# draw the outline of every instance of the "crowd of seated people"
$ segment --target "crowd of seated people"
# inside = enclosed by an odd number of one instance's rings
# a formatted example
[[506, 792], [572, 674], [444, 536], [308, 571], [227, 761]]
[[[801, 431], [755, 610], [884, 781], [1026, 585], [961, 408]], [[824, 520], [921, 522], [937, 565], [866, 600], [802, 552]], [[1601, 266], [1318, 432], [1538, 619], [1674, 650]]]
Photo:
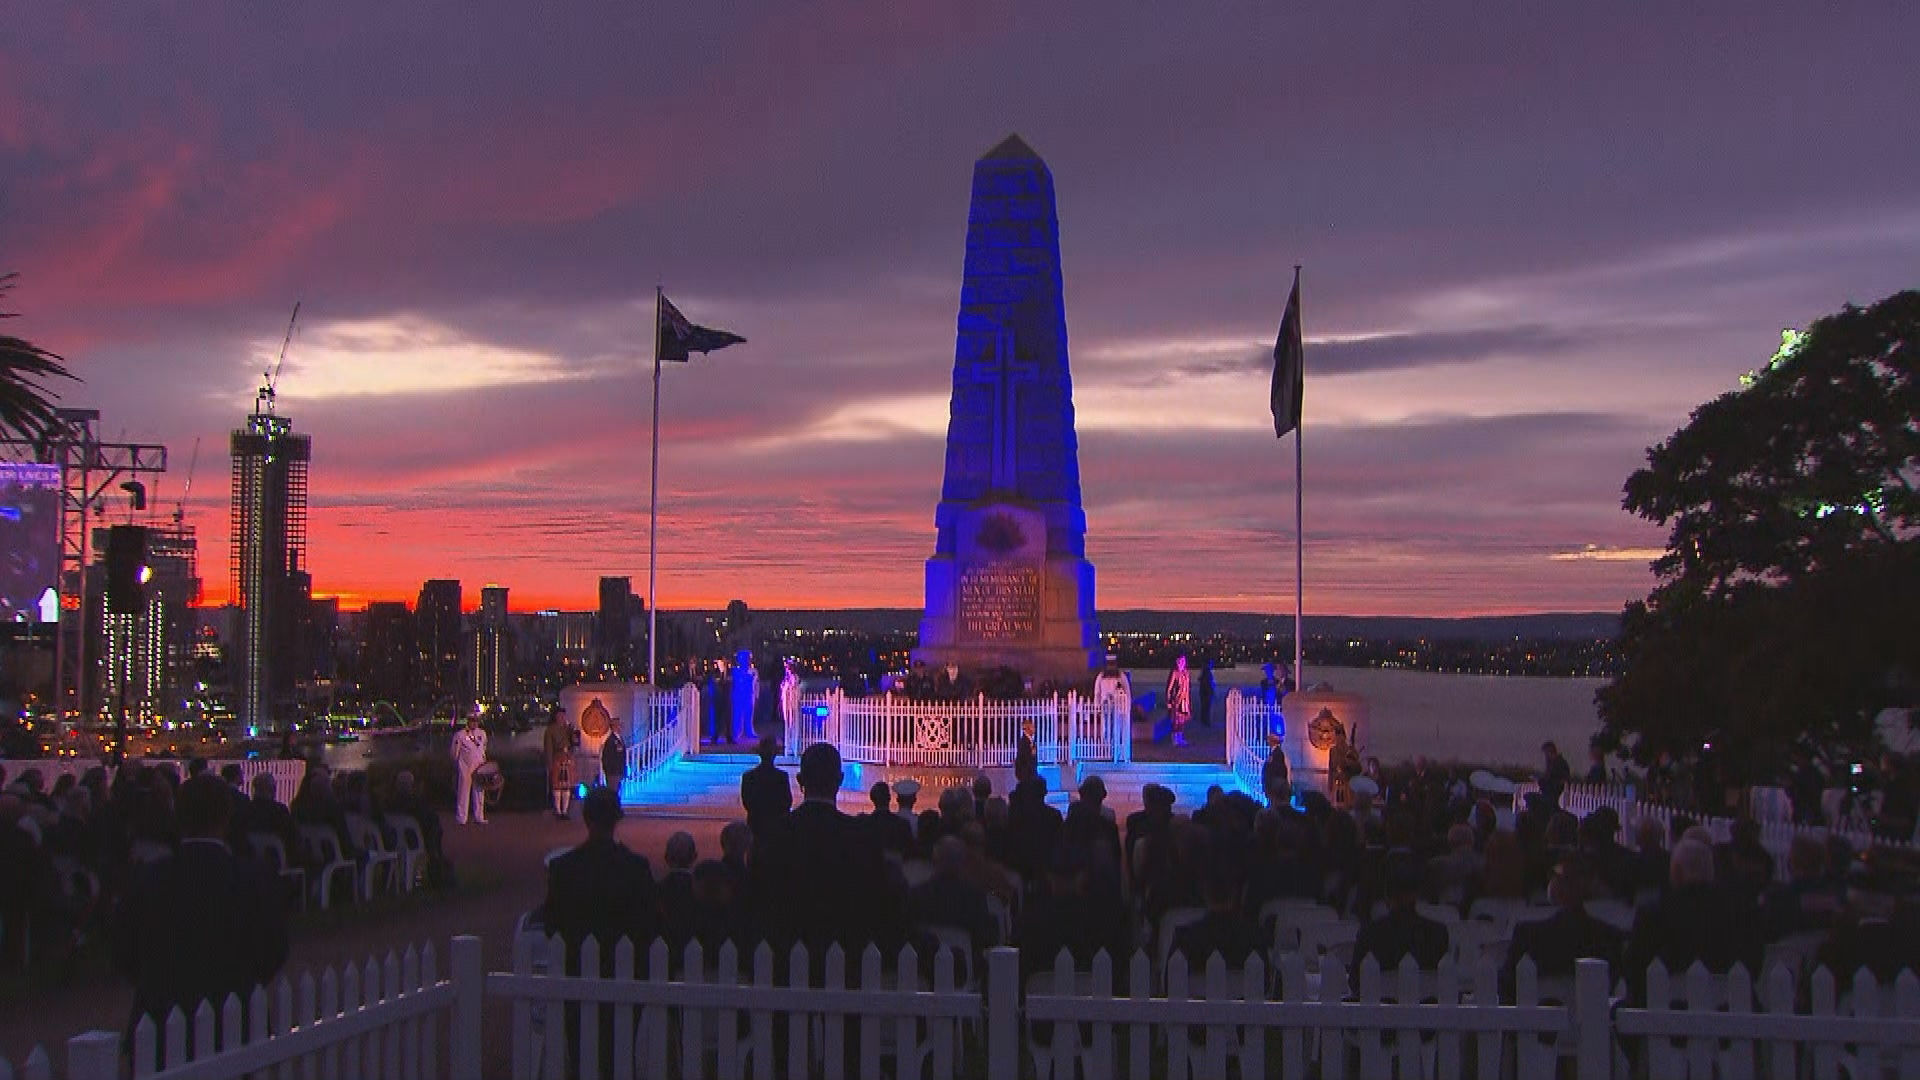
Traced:
[[[1680, 973], [1697, 962], [1720, 974], [1739, 963], [1756, 972], [1768, 945], [1798, 936], [1810, 960], [1887, 971], [1920, 964], [1920, 935], [1904, 934], [1914, 912], [1857, 881], [1861, 860], [1808, 837], [1795, 846], [1782, 881], [1754, 826], [1738, 823], [1725, 843], [1683, 820], [1673, 831], [1639, 828], [1634, 847], [1621, 844], [1621, 823], [1607, 810], [1580, 820], [1537, 794], [1515, 813], [1499, 812], [1421, 761], [1405, 782], [1383, 784], [1345, 810], [1312, 793], [1297, 804], [1266, 808], [1247, 796], [1215, 789], [1199, 807], [1177, 807], [1173, 791], [1149, 784], [1138, 812], [1116, 822], [1099, 777], [1087, 777], [1065, 814], [1048, 802], [1044, 778], [1027, 765], [1003, 799], [986, 778], [941, 792], [934, 808], [914, 813], [918, 784], [873, 785], [866, 814], [845, 815], [836, 804], [844, 773], [836, 749], [818, 743], [804, 751], [798, 770], [798, 800], [780, 808], [755, 795], [751, 819], [724, 830], [721, 859], [701, 861], [684, 833], [668, 843], [669, 877], [656, 884], [649, 872], [643, 912], [590, 914], [556, 861], [544, 916], [550, 929], [574, 941], [631, 932], [715, 948], [732, 940], [746, 957], [758, 942], [808, 945], [817, 966], [829, 945], [891, 953], [903, 944], [964, 950], [977, 973], [983, 950], [1002, 943], [1018, 947], [1023, 976], [1052, 970], [1062, 949], [1082, 971], [1105, 949], [1119, 961], [1156, 944], [1200, 970], [1217, 953], [1232, 970], [1269, 955], [1276, 935], [1261, 919], [1275, 901], [1324, 906], [1355, 925], [1349, 971], [1370, 960], [1389, 972], [1407, 958], [1426, 971], [1453, 955], [1450, 924], [1472, 920], [1484, 900], [1518, 912], [1482, 950], [1460, 962], [1494, 964], [1509, 995], [1523, 959], [1544, 979], [1569, 976], [1581, 957], [1601, 958], [1637, 994], [1650, 962]], [[786, 776], [770, 757], [752, 791], [779, 791]]]
[[346, 857], [361, 857], [347, 820], [350, 813], [364, 816], [382, 830], [382, 845], [396, 850], [401, 839], [394, 827], [403, 815], [419, 826], [429, 872], [441, 856], [439, 812], [416, 792], [411, 775], [397, 774], [392, 791], [376, 797], [363, 774], [333, 775], [322, 765], [311, 766], [291, 807], [278, 802], [275, 778], [262, 772], [247, 785], [238, 763], [132, 761], [111, 772], [99, 766], [79, 774], [63, 773], [49, 786], [35, 767], [13, 762], [13, 775], [0, 774], [0, 969], [18, 970], [33, 962], [57, 973], [69, 965], [76, 947], [107, 930], [113, 908], [136, 868], [160, 862], [179, 851], [182, 838], [176, 802], [182, 783], [202, 776], [220, 782], [229, 802], [225, 841], [232, 853], [282, 869], [280, 857], [295, 867], [310, 865], [315, 856], [300, 838], [299, 827], [317, 824], [333, 830]]

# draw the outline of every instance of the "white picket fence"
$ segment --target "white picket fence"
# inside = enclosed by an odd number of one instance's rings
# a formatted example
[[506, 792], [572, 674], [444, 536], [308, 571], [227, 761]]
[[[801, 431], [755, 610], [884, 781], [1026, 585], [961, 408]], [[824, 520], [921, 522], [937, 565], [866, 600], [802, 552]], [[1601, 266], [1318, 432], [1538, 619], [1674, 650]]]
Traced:
[[[237, 764], [241, 767], [243, 788], [249, 790], [255, 776], [265, 773], [274, 776], [277, 801], [289, 805], [297, 791], [306, 769], [305, 760], [254, 759], [240, 760], [208, 759], [210, 770], [216, 774], [228, 764]], [[72, 775], [78, 779], [94, 768], [102, 768], [111, 782], [118, 768], [105, 759], [65, 757], [41, 759], [0, 759], [0, 768], [4, 768], [7, 784], [11, 783], [28, 770], [38, 770], [49, 792], [59, 776]], [[184, 780], [188, 762], [172, 759], [142, 759], [142, 763], [149, 766], [166, 765], [174, 767]]]
[[0, 1058], [0, 1080], [120, 1080], [126, 1058], [136, 1080], [238, 1080], [243, 1077], [377, 1077], [416, 1080], [481, 1077], [482, 1005], [487, 981], [478, 937], [453, 938], [451, 978], [440, 978], [432, 944], [345, 967], [257, 988], [246, 1004], [231, 996], [219, 1010], [205, 1002], [189, 1017], [174, 1009], [162, 1027], [143, 1017], [126, 1046], [118, 1033], [93, 1031], [68, 1040], [65, 1072], [55, 1072], [49, 1055], [39, 1047], [16, 1069]]
[[[559, 939], [522, 938], [510, 972], [484, 973], [478, 938], [457, 937], [450, 978], [437, 979], [431, 947], [258, 991], [247, 1008], [230, 999], [217, 1029], [212, 1007], [169, 1018], [159, 1065], [152, 1025], [142, 1025], [131, 1048], [136, 1078], [232, 1080], [245, 1076], [510, 1077], [528, 1080], [594, 1075], [605, 1064], [616, 1077], [914, 1076], [1072, 1077], [1418, 1077], [1438, 1080], [1569, 1075], [1585, 1080], [1639, 1076], [1693, 1080], [1745, 1077], [1869, 1080], [1920, 1076], [1920, 980], [1908, 972], [1886, 987], [1864, 972], [1843, 987], [1823, 969], [1801, 984], [1777, 966], [1756, 987], [1741, 968], [1719, 977], [1698, 968], [1674, 978], [1657, 965], [1647, 973], [1645, 1003], [1629, 1004], [1602, 961], [1582, 960], [1573, 977], [1541, 978], [1523, 961], [1503, 1003], [1494, 964], [1421, 972], [1410, 960], [1388, 974], [1366, 960], [1354, 985], [1336, 953], [1312, 970], [1299, 952], [1284, 956], [1274, 979], [1257, 958], [1236, 972], [1216, 957], [1196, 972], [1176, 953], [1158, 970], [1143, 951], [1121, 964], [1103, 953], [1079, 971], [1068, 956], [1022, 983], [1015, 949], [987, 949], [983, 972], [945, 948], [928, 960], [909, 948], [888, 959], [870, 947], [854, 959], [831, 947], [816, 967], [804, 946], [780, 956], [764, 945], [743, 956], [728, 944], [709, 956], [695, 943], [676, 958], [658, 941], [642, 956], [625, 940], [614, 948], [604, 977], [598, 943], [584, 944], [577, 975], [566, 975]], [[95, 1031], [69, 1041], [64, 1074], [38, 1049], [17, 1071], [0, 1060], [0, 1078], [117, 1079], [124, 1048], [118, 1035]], [[482, 1008], [487, 997], [509, 1003], [511, 1058], [483, 1069]]]
[[[1686, 814], [1664, 805], [1637, 799], [1636, 788], [1613, 785], [1570, 785], [1562, 792], [1560, 807], [1582, 819], [1603, 807], [1613, 810], [1620, 823], [1620, 843], [1632, 846], [1634, 829], [1639, 822], [1654, 821], [1661, 825], [1664, 836], [1669, 834], [1675, 817], [1685, 816], [1711, 831], [1717, 843], [1730, 840], [1733, 820], [1729, 818]], [[1823, 841], [1838, 835], [1857, 851], [1871, 847], [1913, 853], [1917, 847], [1910, 841], [1884, 839], [1864, 827], [1800, 825], [1778, 819], [1758, 822], [1761, 843], [1774, 859], [1777, 877], [1786, 879], [1788, 854], [1795, 838], [1808, 837]], [[1537, 790], [1536, 784], [1527, 784], [1521, 791]]]
[[1055, 765], [1085, 762], [1125, 762], [1131, 760], [1131, 707], [1124, 692], [1097, 700], [1074, 694], [999, 702], [980, 696], [970, 700], [941, 702], [917, 701], [890, 694], [852, 699], [835, 689], [824, 694], [803, 696], [791, 705], [785, 724], [787, 754], [796, 756], [810, 743], [824, 741], [838, 746], [844, 760], [863, 764], [941, 768], [1004, 768], [1013, 766], [1021, 736], [1030, 731], [1040, 765]]

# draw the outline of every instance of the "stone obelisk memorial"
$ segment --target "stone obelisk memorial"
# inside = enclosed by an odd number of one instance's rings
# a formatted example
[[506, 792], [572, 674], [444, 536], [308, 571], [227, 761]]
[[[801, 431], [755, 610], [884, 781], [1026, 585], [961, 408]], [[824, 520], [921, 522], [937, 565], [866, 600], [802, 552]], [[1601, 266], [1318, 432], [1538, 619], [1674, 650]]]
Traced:
[[936, 553], [926, 562], [926, 602], [917, 657], [935, 665], [956, 664], [969, 671], [1004, 666], [1040, 678], [1079, 679], [1102, 659], [1094, 608], [1094, 569], [1085, 556], [1086, 518], [1082, 507], [1053, 177], [1046, 164], [1016, 134], [975, 162], [957, 333], [943, 490], [936, 514]]

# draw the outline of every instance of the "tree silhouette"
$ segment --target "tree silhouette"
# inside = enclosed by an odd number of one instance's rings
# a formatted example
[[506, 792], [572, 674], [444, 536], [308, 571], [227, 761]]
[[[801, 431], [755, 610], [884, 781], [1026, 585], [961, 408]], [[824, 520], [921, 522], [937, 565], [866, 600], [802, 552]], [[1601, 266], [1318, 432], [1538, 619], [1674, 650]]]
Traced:
[[1772, 360], [1735, 390], [1696, 409], [1684, 428], [1648, 451], [1648, 464], [1625, 483], [1625, 509], [1670, 528], [1665, 554], [1654, 563], [1658, 584], [1646, 600], [1629, 605], [1623, 618], [1623, 673], [1597, 695], [1606, 743], [1645, 763], [1662, 751], [1704, 764], [1733, 781], [1773, 776], [1796, 744], [1829, 758], [1868, 752], [1876, 741], [1874, 722], [1881, 709], [1913, 706], [1920, 645], [1911, 617], [1920, 601], [1920, 310], [1920, 292], [1906, 291], [1864, 308], [1848, 307], [1799, 333], [1788, 331]]
[[[52, 380], [76, 378], [64, 366], [62, 357], [20, 338], [0, 334], [0, 433], [12, 433], [31, 438], [38, 438], [53, 421], [56, 395], [47, 384]], [[0, 301], [4, 299], [17, 280], [17, 273], [0, 274]], [[0, 319], [15, 317], [16, 313], [0, 310]]]

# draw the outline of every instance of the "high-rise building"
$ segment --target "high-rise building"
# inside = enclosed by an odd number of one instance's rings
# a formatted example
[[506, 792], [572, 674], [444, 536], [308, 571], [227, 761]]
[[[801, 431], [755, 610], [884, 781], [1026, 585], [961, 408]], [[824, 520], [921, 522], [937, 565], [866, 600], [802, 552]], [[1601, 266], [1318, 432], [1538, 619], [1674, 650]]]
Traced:
[[415, 629], [420, 665], [417, 673], [436, 711], [443, 701], [450, 699], [457, 717], [464, 714], [468, 688], [461, 676], [464, 640], [461, 630], [463, 596], [461, 582], [453, 579], [434, 579], [423, 583], [415, 609]]
[[599, 579], [599, 605], [594, 644], [598, 663], [622, 673], [632, 669], [634, 655], [632, 625], [636, 601], [631, 588], [631, 578], [623, 576], [604, 576]]
[[474, 623], [472, 669], [473, 677], [472, 696], [475, 702], [490, 706], [499, 705], [506, 697], [512, 684], [512, 640], [508, 625], [508, 589], [500, 586], [485, 586], [481, 593], [481, 606]]
[[293, 432], [290, 418], [274, 414], [271, 387], [263, 388], [245, 427], [231, 433], [231, 569], [234, 594], [241, 612], [236, 686], [238, 719], [245, 726], [266, 730], [293, 723], [290, 707], [298, 665], [301, 605], [311, 583], [306, 571], [308, 470], [311, 456], [311, 437]]
[[113, 553], [120, 546], [108, 536], [130, 528], [96, 529], [92, 548], [101, 555], [93, 573], [101, 587], [89, 591], [100, 600], [97, 610], [100, 667], [99, 708], [102, 719], [116, 718], [124, 707], [129, 723], [138, 726], [180, 716], [185, 696], [192, 682], [194, 636], [197, 626], [194, 609], [201, 594], [196, 569], [196, 543], [192, 528], [157, 529], [142, 526], [130, 527], [139, 533], [125, 597], [116, 605], [109, 583], [114, 578]]
[[370, 603], [361, 621], [361, 642], [359, 652], [359, 693], [369, 708], [379, 701], [389, 703], [404, 714], [411, 715], [417, 704], [418, 687], [415, 676], [419, 656], [413, 615], [402, 601], [379, 601]]

